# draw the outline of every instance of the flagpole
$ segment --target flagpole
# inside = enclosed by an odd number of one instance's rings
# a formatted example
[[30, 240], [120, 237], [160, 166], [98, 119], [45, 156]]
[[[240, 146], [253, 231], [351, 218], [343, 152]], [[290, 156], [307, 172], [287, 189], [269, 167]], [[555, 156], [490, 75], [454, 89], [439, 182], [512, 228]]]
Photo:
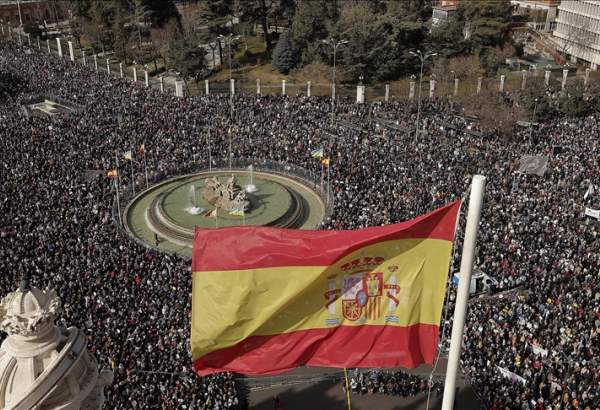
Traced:
[[[327, 167], [327, 199], [328, 205], [330, 202], [330, 166], [331, 166], [330, 162], [328, 162]], [[330, 158], [327, 159], [330, 161]]]
[[476, 243], [486, 179], [483, 175], [475, 175], [472, 181], [463, 247], [456, 302], [447, 367], [444, 392], [443, 397], [442, 410], [452, 410], [454, 406], [456, 380], [461, 350], [471, 276], [475, 255]]
[[351, 402], [349, 386], [347, 370], [348, 369], [344, 368], [345, 382], [346, 392], [347, 400], [348, 410], [351, 410]]
[[144, 147], [143, 152], [144, 168], [146, 185], [146, 189], [148, 189], [149, 185], [148, 181], [147, 164], [145, 150], [145, 142], [141, 145]]
[[321, 191], [321, 195], [325, 194], [324, 193], [323, 185], [324, 179], [324, 166], [322, 160], [321, 161], [321, 181], [320, 185]]
[[215, 210], [215, 227], [218, 228], [218, 207], [216, 207]]
[[207, 139], [208, 145], [209, 167], [209, 171], [212, 171], [212, 166], [211, 147], [211, 143], [210, 141], [211, 137], [210, 126], [208, 129]]
[[118, 214], [120, 226], [122, 226], [122, 219], [120, 203], [119, 188], [119, 182], [120, 174], [118, 168], [118, 155], [119, 154], [115, 153], [116, 167], [116, 171], [117, 175], [115, 179], [115, 183], [116, 195], [117, 202]]
[[132, 183], [132, 190], [134, 197], [135, 195], [135, 189], [134, 170], [133, 160], [134, 156], [133, 146], [130, 142], [130, 150], [131, 156], [130, 160]]

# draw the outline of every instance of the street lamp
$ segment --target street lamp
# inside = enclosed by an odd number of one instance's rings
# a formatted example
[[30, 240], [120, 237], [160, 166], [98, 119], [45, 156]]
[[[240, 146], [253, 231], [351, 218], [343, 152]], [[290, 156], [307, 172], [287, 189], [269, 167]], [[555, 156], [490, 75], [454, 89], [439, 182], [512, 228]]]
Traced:
[[233, 87], [231, 86], [232, 78], [232, 64], [231, 45], [232, 41], [237, 40], [241, 37], [239, 36], [233, 36], [231, 32], [228, 36], [220, 35], [217, 37], [226, 41], [228, 45], [229, 63], [229, 72], [230, 94], [230, 122], [228, 134], [229, 134], [229, 168], [232, 169], [232, 131], [234, 110]]
[[421, 101], [422, 81], [424, 65], [424, 61], [429, 58], [437, 55], [437, 53], [427, 53], [423, 54], [420, 49], [415, 52], [411, 51], [410, 50], [410, 54], [419, 58], [421, 62], [420, 76], [419, 81], [418, 107], [418, 111], [417, 115], [415, 133], [415, 139], [417, 138], [419, 126], [421, 106]]
[[332, 110], [331, 123], [333, 127], [335, 112], [335, 100], [336, 94], [335, 96], [336, 84], [336, 53], [339, 46], [347, 44], [349, 42], [346, 40], [335, 40], [334, 37], [326, 40], [322, 40], [322, 43], [327, 44], [332, 46], [333, 50], [333, 59], [332, 82]]

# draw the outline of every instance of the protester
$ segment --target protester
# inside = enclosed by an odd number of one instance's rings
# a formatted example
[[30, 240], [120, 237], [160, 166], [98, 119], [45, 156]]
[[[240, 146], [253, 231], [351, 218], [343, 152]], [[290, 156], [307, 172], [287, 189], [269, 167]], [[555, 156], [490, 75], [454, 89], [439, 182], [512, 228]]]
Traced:
[[[130, 165], [121, 154], [132, 149], [137, 189], [145, 184], [140, 155], [145, 155], [151, 183], [208, 164], [207, 136], [210, 129], [212, 157], [226, 159], [229, 147], [227, 129], [233, 125], [233, 158], [252, 158], [292, 164], [320, 174], [321, 163], [310, 156], [310, 150], [321, 147], [330, 159], [334, 209], [323, 223], [322, 229], [354, 229], [406, 220], [467, 195], [472, 174], [488, 177], [475, 265], [497, 281], [496, 292], [523, 289], [519, 297], [494, 297], [470, 303], [461, 367], [489, 408], [550, 409], [600, 409], [600, 243], [598, 222], [583, 215], [585, 207], [600, 209], [599, 193], [583, 198], [590, 185], [600, 183], [598, 152], [600, 125], [597, 116], [577, 119], [555, 118], [533, 129], [534, 138], [529, 138], [530, 129], [517, 129], [511, 139], [492, 138], [495, 130], [484, 130], [452, 111], [445, 100], [434, 98], [423, 101], [421, 114], [427, 132], [414, 137], [417, 103], [409, 101], [361, 104], [342, 99], [336, 106], [337, 122], [330, 124], [331, 106], [329, 98], [236, 95], [233, 124], [227, 95], [179, 98], [104, 74], [38, 50], [0, 40], [0, 185], [3, 194], [0, 203], [0, 288], [3, 295], [13, 290], [24, 272], [31, 272], [36, 286], [56, 288], [65, 306], [59, 324], [80, 326], [87, 334], [89, 347], [101, 365], [115, 370], [115, 382], [106, 389], [108, 409], [242, 409], [247, 403], [245, 386], [230, 372], [202, 378], [193, 373], [189, 348], [191, 298], [190, 260], [146, 249], [120, 230], [112, 212], [114, 186], [105, 174], [117, 165], [124, 190], [131, 189]], [[32, 96], [54, 95], [82, 106], [78, 112], [50, 117], [24, 114], [20, 106]], [[402, 396], [424, 391], [423, 383], [401, 373], [376, 373], [371, 390]], [[517, 174], [518, 160], [525, 154], [549, 155], [549, 168], [543, 176]], [[449, 298], [442, 337], [450, 333], [453, 298]], [[450, 270], [458, 270], [460, 245]], [[364, 378], [356, 388], [362, 391]]]

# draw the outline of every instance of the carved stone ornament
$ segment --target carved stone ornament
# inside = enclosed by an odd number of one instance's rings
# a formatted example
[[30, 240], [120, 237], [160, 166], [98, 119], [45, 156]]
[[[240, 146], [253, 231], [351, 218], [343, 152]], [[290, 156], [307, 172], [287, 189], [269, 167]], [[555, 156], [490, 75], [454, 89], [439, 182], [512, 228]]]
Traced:
[[[0, 329], [11, 335], [30, 336], [40, 333], [41, 330], [54, 323], [54, 319], [60, 312], [61, 306], [61, 302], [55, 290], [47, 290], [42, 292], [34, 288], [33, 290], [28, 290], [24, 291], [20, 289], [7, 295], [0, 303]], [[26, 297], [27, 292], [33, 292], [38, 293], [34, 298]]]

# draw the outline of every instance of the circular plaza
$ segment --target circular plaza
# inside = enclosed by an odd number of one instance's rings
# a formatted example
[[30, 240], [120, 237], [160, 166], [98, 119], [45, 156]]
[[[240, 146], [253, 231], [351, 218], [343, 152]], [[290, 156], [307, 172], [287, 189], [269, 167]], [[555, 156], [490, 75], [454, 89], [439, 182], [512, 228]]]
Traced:
[[127, 232], [137, 240], [164, 251], [175, 252], [190, 257], [195, 227], [216, 228], [249, 225], [267, 226], [280, 228], [317, 229], [325, 216], [326, 206], [318, 191], [319, 186], [305, 179], [288, 174], [268, 171], [233, 170], [213, 169], [171, 178], [153, 186], [134, 197], [125, 208], [123, 221]]

